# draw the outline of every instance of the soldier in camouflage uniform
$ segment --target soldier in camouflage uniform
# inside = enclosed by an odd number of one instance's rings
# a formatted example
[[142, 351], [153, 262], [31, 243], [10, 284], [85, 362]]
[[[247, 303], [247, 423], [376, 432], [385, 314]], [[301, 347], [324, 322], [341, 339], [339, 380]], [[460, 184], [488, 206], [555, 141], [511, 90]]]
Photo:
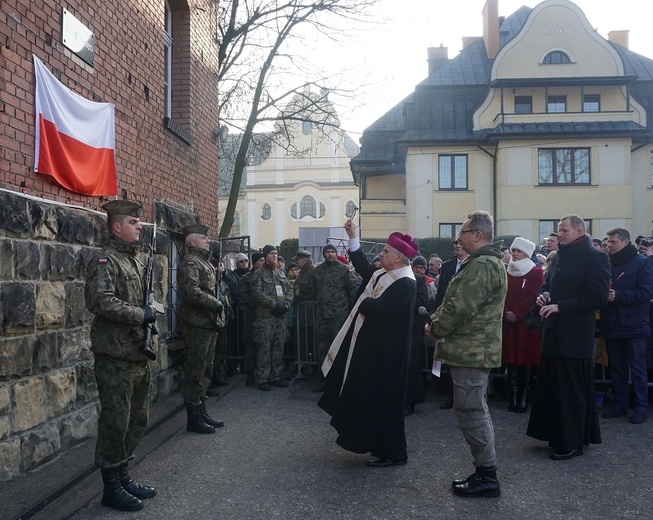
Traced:
[[224, 311], [218, 317], [218, 336], [215, 347], [215, 353], [213, 365], [213, 373], [207, 396], [219, 396], [218, 386], [229, 386], [229, 381], [225, 378], [227, 374], [222, 374], [225, 369], [225, 362], [227, 357], [228, 343], [228, 322], [234, 318], [229, 287], [225, 280], [225, 263], [214, 254], [210, 262], [217, 268], [216, 291], [219, 299], [223, 306]]
[[250, 271], [241, 276], [239, 283], [239, 293], [245, 309], [245, 330], [244, 334], [245, 350], [244, 367], [246, 371], [246, 386], [255, 386], [256, 348], [252, 335], [256, 312], [256, 304], [253, 298], [251, 290], [251, 282], [253, 274], [256, 270], [261, 268], [264, 263], [264, 258], [262, 253], [257, 251], [252, 254], [252, 267]]
[[499, 247], [501, 243], [493, 244], [493, 221], [490, 213], [479, 211], [469, 215], [462, 225], [456, 240], [469, 255], [450, 282], [442, 303], [432, 316], [432, 324], [427, 329], [431, 336], [439, 340], [436, 344], [436, 357], [449, 365], [454, 389], [454, 411], [458, 419], [458, 425], [471, 449], [477, 471], [466, 478], [452, 481], [453, 494], [466, 497], [495, 497], [500, 495], [500, 488], [496, 473], [496, 458], [493, 426], [487, 405], [487, 388], [490, 369], [501, 366], [503, 306], [507, 291], [507, 276]]
[[277, 268], [277, 249], [271, 245], [266, 245], [263, 249], [265, 264], [252, 275], [251, 286], [252, 297], [256, 305], [256, 319], [253, 326], [253, 339], [257, 349], [256, 378], [259, 390], [269, 391], [272, 386], [284, 388], [289, 385], [281, 379], [281, 372], [283, 360], [283, 351], [287, 333], [286, 322], [286, 315], [293, 300], [293, 296], [284, 273]]
[[113, 200], [103, 206], [108, 215], [109, 240], [103, 248], [88, 264], [85, 288], [85, 299], [88, 310], [95, 315], [90, 334], [95, 363], [94, 368], [101, 407], [94, 463], [101, 469], [104, 484], [103, 505], [124, 511], [135, 511], [144, 508], [141, 500], [155, 496], [156, 492], [153, 488], [139, 485], [128, 476], [127, 466], [148, 424], [150, 371], [146, 357], [140, 350], [145, 338], [145, 328], [156, 321], [156, 313], [152, 306], [144, 306], [143, 276], [145, 267], [136, 257], [141, 228], [140, 219], [141, 205], [129, 201]]
[[[356, 281], [349, 268], [338, 260], [336, 247], [331, 244], [326, 244], [322, 252], [325, 261], [314, 268], [313, 276], [313, 291], [316, 301], [315, 321], [317, 345], [317, 356], [318, 366], [321, 366], [332, 343], [346, 319], [356, 299]], [[318, 387], [313, 389], [313, 393], [323, 392], [325, 388], [325, 380], [320, 370], [321, 381]]]
[[213, 362], [218, 331], [218, 318], [224, 311], [223, 305], [215, 296], [216, 275], [215, 268], [210, 264], [211, 251], [209, 250], [208, 227], [198, 224], [184, 227], [186, 253], [180, 261], [177, 274], [179, 293], [181, 298], [180, 317], [182, 332], [186, 346], [185, 359], [182, 369], [182, 390], [188, 416], [187, 431], [205, 434], [214, 433], [216, 427], [224, 427], [224, 422], [213, 419], [207, 412], [205, 403], [206, 395], [213, 371]]

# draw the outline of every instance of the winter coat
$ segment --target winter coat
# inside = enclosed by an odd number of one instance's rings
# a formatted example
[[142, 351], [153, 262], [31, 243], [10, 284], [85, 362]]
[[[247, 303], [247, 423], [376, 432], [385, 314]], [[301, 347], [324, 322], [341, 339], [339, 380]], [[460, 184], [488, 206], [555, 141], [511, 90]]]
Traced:
[[646, 337], [650, 335], [649, 307], [651, 299], [653, 299], [653, 263], [638, 253], [634, 245], [630, 244], [622, 250], [610, 256], [612, 282], [615, 293], [614, 301], [609, 302], [601, 314], [601, 327], [603, 335], [610, 339], [634, 337]]
[[544, 283], [537, 294], [548, 292], [550, 296], [550, 304], [558, 304], [559, 312], [552, 314], [552, 327], [545, 329], [543, 335], [542, 352], [548, 355], [592, 360], [594, 353], [595, 311], [603, 308], [608, 300], [610, 269], [607, 255], [593, 247], [589, 237], [583, 237], [567, 245], [561, 245], [550, 266], [546, 271]]
[[436, 358], [452, 366], [486, 368], [494, 368], [501, 365], [502, 325], [504, 303], [507, 291], [507, 276], [502, 254], [498, 243], [482, 247], [467, 258], [461, 265], [459, 271], [452, 277], [442, 303], [432, 316], [431, 336], [445, 339], [439, 343]]

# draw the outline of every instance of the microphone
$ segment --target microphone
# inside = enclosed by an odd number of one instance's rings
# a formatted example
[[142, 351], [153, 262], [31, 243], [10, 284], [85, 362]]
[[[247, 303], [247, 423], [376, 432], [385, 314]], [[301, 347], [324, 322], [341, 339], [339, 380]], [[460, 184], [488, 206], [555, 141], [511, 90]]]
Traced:
[[427, 310], [424, 306], [420, 306], [418, 309], [418, 313], [423, 317], [426, 322], [430, 325], [432, 324], [432, 320]]
[[543, 297], [544, 301], [544, 305], [550, 304], [551, 298], [550, 294], [547, 290], [540, 295]]

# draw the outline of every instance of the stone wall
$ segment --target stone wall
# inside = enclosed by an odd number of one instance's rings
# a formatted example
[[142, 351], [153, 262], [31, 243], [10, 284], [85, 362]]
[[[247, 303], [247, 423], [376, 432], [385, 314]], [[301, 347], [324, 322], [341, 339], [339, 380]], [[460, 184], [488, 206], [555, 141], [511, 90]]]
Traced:
[[[0, 191], [0, 482], [35, 468], [95, 434], [99, 407], [89, 335], [92, 316], [84, 307], [84, 286], [86, 267], [90, 259], [107, 238], [106, 217], [100, 213], [45, 201], [6, 191]], [[159, 357], [152, 365], [151, 400], [178, 389], [180, 376], [178, 363], [168, 352], [166, 341], [168, 326], [167, 315], [158, 318], [160, 334], [154, 345]], [[155, 284], [156, 299], [167, 306], [169, 231], [160, 228], [157, 233]], [[178, 230], [198, 217], [157, 203], [159, 224], [171, 230]], [[142, 243], [148, 243], [153, 227], [148, 225], [142, 232]]]

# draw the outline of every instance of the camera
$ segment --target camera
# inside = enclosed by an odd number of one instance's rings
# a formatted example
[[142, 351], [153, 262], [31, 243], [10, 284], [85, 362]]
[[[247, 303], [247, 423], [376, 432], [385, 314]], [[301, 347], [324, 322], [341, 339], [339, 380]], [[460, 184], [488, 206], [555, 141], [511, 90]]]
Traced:
[[639, 243], [640, 246], [645, 247], [649, 247], [653, 246], [653, 238], [642, 238]]

